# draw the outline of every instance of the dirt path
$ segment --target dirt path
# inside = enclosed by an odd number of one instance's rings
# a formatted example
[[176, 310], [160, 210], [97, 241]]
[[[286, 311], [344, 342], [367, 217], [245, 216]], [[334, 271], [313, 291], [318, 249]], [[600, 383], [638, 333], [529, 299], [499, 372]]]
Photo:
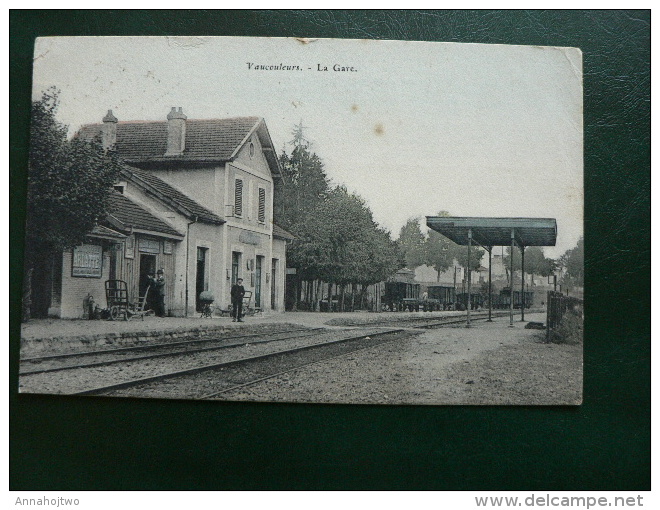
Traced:
[[[471, 328], [460, 327], [431, 330], [409, 339], [305, 368], [266, 382], [230, 397], [241, 399], [305, 402], [411, 404], [495, 404], [540, 405], [577, 404], [581, 402], [582, 386], [582, 345], [542, 344], [543, 332], [524, 329], [523, 324], [517, 321], [511, 329], [507, 318], [490, 323], [478, 322]], [[530, 315], [529, 320], [543, 320], [540, 316]]]

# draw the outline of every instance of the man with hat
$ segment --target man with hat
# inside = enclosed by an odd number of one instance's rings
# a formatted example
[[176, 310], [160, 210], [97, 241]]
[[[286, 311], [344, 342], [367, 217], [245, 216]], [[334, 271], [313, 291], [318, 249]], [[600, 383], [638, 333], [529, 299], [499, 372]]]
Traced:
[[242, 315], [243, 298], [245, 294], [245, 290], [242, 284], [244, 279], [238, 278], [236, 284], [232, 285], [230, 293], [231, 294], [232, 312], [232, 322], [243, 322], [242, 318], [243, 314]]
[[155, 298], [155, 312], [157, 316], [161, 317], [165, 317], [165, 305], [164, 301], [165, 291], [165, 286], [164, 271], [161, 267], [156, 274], [156, 278], [150, 278], [150, 285], [153, 290]]

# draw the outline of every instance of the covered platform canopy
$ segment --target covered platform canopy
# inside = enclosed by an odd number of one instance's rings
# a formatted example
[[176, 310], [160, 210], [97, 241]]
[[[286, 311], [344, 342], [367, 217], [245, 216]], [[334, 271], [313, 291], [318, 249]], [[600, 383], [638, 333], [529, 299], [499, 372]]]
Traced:
[[[491, 320], [492, 310], [491, 252], [493, 246], [512, 246], [517, 245], [521, 251], [522, 282], [521, 287], [521, 320], [524, 320], [524, 248], [531, 246], [552, 246], [556, 245], [557, 229], [556, 218], [517, 218], [463, 217], [448, 217], [426, 216], [426, 225], [459, 245], [468, 245], [468, 288], [467, 325], [470, 326], [471, 290], [470, 292], [471, 277], [470, 248], [473, 243], [479, 244], [489, 252], [489, 321]], [[514, 292], [510, 285], [510, 325], [513, 325]], [[513, 257], [511, 257], [511, 277], [513, 280]]]
[[512, 232], [515, 237], [515, 243], [519, 246], [552, 246], [556, 245], [557, 229], [556, 220], [545, 218], [497, 218], [475, 217], [433, 217], [427, 216], [427, 226], [440, 233], [460, 245], [468, 245], [468, 233], [472, 231], [472, 241], [477, 243], [484, 247], [507, 246], [511, 244]]

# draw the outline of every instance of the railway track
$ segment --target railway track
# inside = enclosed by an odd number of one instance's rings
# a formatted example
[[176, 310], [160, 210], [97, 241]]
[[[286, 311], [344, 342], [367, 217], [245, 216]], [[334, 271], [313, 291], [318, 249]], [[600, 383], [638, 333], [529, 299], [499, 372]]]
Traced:
[[[71, 353], [21, 359], [19, 375], [24, 376], [75, 369], [107, 366], [119, 363], [123, 363], [153, 359], [164, 357], [198, 353], [245, 346], [247, 340], [252, 344], [260, 344], [306, 337], [325, 328], [304, 328], [273, 333], [270, 337], [264, 338], [264, 333], [235, 336], [218, 339], [198, 339], [138, 346]], [[139, 352], [150, 353], [140, 356], [129, 356]], [[89, 360], [82, 362], [75, 362], [80, 359]], [[32, 366], [39, 367], [35, 369], [26, 368]]]
[[[19, 376], [19, 391], [23, 393], [41, 393], [74, 394], [86, 389], [108, 383], [118, 383], [165, 374], [178, 370], [196, 369], [200, 367], [268, 354], [276, 350], [289, 349], [330, 343], [335, 340], [355, 337], [358, 333], [351, 329], [308, 328], [296, 334], [284, 335], [284, 331], [267, 335], [244, 335], [229, 343], [207, 347], [143, 354], [135, 357], [133, 349], [121, 358], [117, 360], [115, 350], [104, 351], [101, 355], [95, 356], [72, 359], [58, 357], [57, 366], [33, 368], [29, 372], [25, 368]], [[379, 332], [381, 328], [361, 328], [360, 333], [367, 335]]]
[[[431, 318], [427, 317], [412, 316], [406, 316], [404, 312], [400, 312], [400, 316], [392, 316], [382, 320], [366, 322], [349, 322], [340, 325], [350, 327], [362, 326], [361, 327], [375, 326], [373, 327], [382, 326], [399, 325], [402, 327], [425, 328], [443, 327], [441, 326], [465, 323], [466, 319], [465, 314]], [[478, 320], [487, 319], [489, 313], [485, 312], [472, 312], [471, 316], [471, 320]], [[508, 316], [508, 311], [492, 312], [492, 318]]]
[[[454, 316], [453, 317], [449, 317], [445, 320], [437, 322], [433, 322], [426, 324], [413, 326], [416, 328], [423, 329], [431, 329], [454, 325], [459, 324], [465, 325], [466, 320], [465, 316], [458, 318]], [[479, 321], [488, 320], [488, 313], [484, 314], [477, 314], [471, 315], [471, 321]], [[507, 317], [509, 316], [509, 313], [500, 312], [496, 313], [492, 313], [492, 318]]]
[[384, 331], [373, 332], [327, 342], [273, 352], [262, 355], [217, 363], [140, 378], [109, 385], [95, 387], [74, 393], [80, 395], [127, 396], [154, 398], [183, 398], [206, 399], [215, 398], [225, 393], [263, 381], [293, 370], [393, 341], [414, 334], [400, 329], [392, 329]]
[[[403, 322], [396, 317], [373, 323], [344, 325], [358, 327], [357, 331], [353, 329], [306, 328], [214, 338], [197, 339], [28, 358], [22, 360], [19, 382], [21, 392], [37, 393], [86, 394], [179, 398], [215, 398], [242, 387], [251, 385], [301, 367], [379, 344], [390, 338], [394, 339], [416, 334], [427, 329], [465, 325], [465, 316], [430, 318], [408, 317]], [[472, 313], [472, 321], [485, 321], [488, 317], [488, 313]], [[508, 316], [508, 312], [493, 313], [493, 318]], [[394, 321], [397, 326], [386, 326]]]

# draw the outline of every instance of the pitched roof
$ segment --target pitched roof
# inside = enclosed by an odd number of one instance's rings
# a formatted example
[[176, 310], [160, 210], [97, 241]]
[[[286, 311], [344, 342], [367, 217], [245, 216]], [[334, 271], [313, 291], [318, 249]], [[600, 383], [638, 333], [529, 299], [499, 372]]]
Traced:
[[292, 234], [275, 224], [273, 224], [273, 237], [285, 240], [293, 240], [297, 238]]
[[156, 198], [179, 211], [185, 216], [190, 219], [196, 218], [201, 222], [215, 224], [224, 224], [224, 220], [186, 195], [170, 185], [158, 177], [149, 172], [125, 165], [121, 174], [142, 189], [153, 194]]
[[129, 232], [131, 228], [141, 230], [183, 238], [183, 235], [167, 224], [153, 215], [119, 192], [113, 191], [110, 195], [108, 208], [109, 212], [107, 220], [116, 228]]
[[[118, 122], [116, 126], [116, 150], [127, 161], [151, 160], [161, 158], [169, 160], [181, 160], [202, 159], [226, 161], [232, 159], [236, 150], [259, 125], [263, 121], [258, 116], [218, 119], [186, 119], [185, 151], [179, 156], [164, 156], [167, 148], [167, 121], [130, 121]], [[90, 124], [82, 127], [77, 136], [86, 139], [91, 139], [100, 134], [102, 124]]]

